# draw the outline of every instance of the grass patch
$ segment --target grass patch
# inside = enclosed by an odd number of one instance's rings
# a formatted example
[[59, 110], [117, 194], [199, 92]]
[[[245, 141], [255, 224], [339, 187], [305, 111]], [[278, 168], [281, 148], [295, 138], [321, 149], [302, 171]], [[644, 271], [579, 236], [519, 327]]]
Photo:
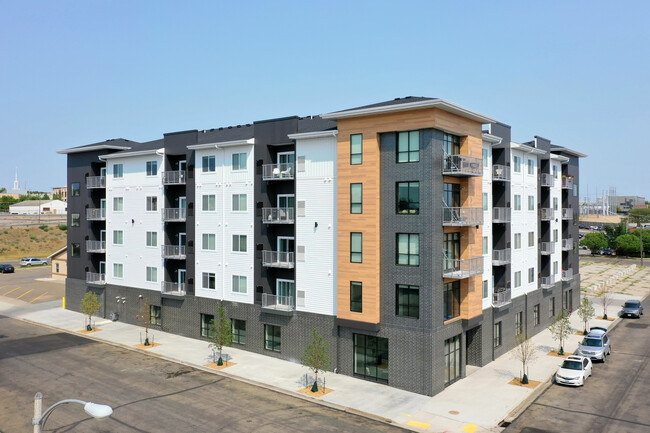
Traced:
[[65, 246], [67, 242], [67, 231], [53, 230], [49, 229], [47, 232], [37, 227], [30, 228], [16, 227], [0, 231], [0, 261], [3, 262], [13, 260], [18, 260], [24, 257], [33, 257], [44, 258]]

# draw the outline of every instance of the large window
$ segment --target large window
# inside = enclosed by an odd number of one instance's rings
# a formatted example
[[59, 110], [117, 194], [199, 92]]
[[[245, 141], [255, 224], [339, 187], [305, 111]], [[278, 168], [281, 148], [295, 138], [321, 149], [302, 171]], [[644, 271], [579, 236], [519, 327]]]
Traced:
[[232, 197], [232, 211], [246, 211], [247, 209], [247, 194], [233, 194]]
[[216, 250], [216, 236], [217, 235], [213, 234], [204, 233], [203, 235], [202, 233], [202, 249], [205, 250]]
[[121, 230], [114, 230], [113, 233], [113, 244], [116, 245], [122, 245], [123, 243], [123, 231]]
[[397, 298], [396, 303], [396, 315], [401, 316], [415, 318], [419, 318], [419, 286], [398, 284], [396, 287], [396, 294]]
[[157, 245], [157, 232], [146, 232], [146, 246], [151, 247], [156, 247]]
[[202, 314], [200, 315], [201, 319], [201, 336], [204, 337], [208, 338], [213, 336], [213, 333], [211, 329], [212, 322], [214, 321], [214, 316], [212, 315], [206, 314]]
[[155, 267], [146, 267], [146, 281], [149, 282], [157, 282], [157, 268]]
[[157, 175], [158, 165], [157, 161], [147, 161], [146, 164], [146, 175], [149, 176], [155, 176]]
[[216, 278], [215, 273], [203, 272], [202, 275], [202, 288], [207, 289], [215, 289], [216, 287]]
[[113, 277], [116, 278], [123, 278], [123, 264], [118, 263], [114, 263], [113, 266]]
[[80, 183], [78, 182], [74, 182], [72, 183], [71, 184], [71, 196], [79, 196], [80, 194]]
[[419, 131], [400, 132], [398, 133], [397, 158], [397, 163], [419, 162]]
[[114, 197], [113, 200], [113, 211], [120, 212], [118, 211], [123, 211], [123, 197]]
[[502, 323], [501, 321], [494, 323], [493, 338], [493, 344], [494, 348], [496, 348], [502, 345], [502, 338], [501, 331]]
[[444, 320], [448, 320], [460, 315], [460, 281], [455, 281], [453, 282], [444, 284], [443, 301], [443, 305], [444, 309], [443, 313], [444, 317]]
[[443, 183], [443, 200], [445, 205], [449, 207], [460, 207], [460, 185], [453, 183]]
[[524, 334], [523, 333], [523, 312], [519, 312], [515, 314], [515, 334], [516, 336]]
[[146, 197], [146, 211], [157, 211], [157, 197], [155, 196], [150, 196]]
[[354, 352], [354, 374], [369, 379], [384, 383], [388, 383], [388, 364], [389, 360], [388, 351], [388, 339], [358, 334], [353, 334]]
[[455, 155], [460, 154], [460, 137], [454, 135], [448, 134], [444, 134], [443, 142], [443, 146], [444, 154], [448, 156], [449, 155]]
[[445, 385], [449, 385], [461, 377], [461, 353], [460, 349], [461, 345], [461, 334], [446, 340], [444, 344], [445, 374]]
[[202, 159], [202, 172], [215, 172], [216, 168], [216, 160], [215, 155], [211, 155], [207, 156], [203, 156]]
[[362, 134], [352, 134], [350, 137], [350, 164], [355, 165], [362, 164], [362, 147], [363, 149], [362, 140]]
[[245, 153], [236, 153], [232, 155], [232, 169], [233, 171], [238, 170], [246, 170], [247, 166], [246, 162], [247, 160], [247, 154]]
[[123, 164], [114, 164], [113, 167], [113, 178], [123, 178]]
[[213, 193], [209, 195], [202, 195], [202, 210], [205, 211], [215, 211], [216, 209], [216, 197]]
[[360, 282], [350, 281], [350, 312], [357, 312], [362, 313], [362, 283]]
[[150, 306], [150, 320], [152, 325], [159, 325], [159, 327], [162, 323], [161, 316], [162, 311], [161, 310], [161, 306], [151, 305]]
[[540, 304], [535, 304], [533, 310], [533, 318], [534, 326], [536, 326], [540, 324]]
[[350, 261], [353, 263], [362, 263], [362, 233], [356, 233], [354, 232], [350, 234]]
[[232, 291], [236, 293], [247, 293], [247, 277], [245, 276], [233, 275], [232, 278]]
[[396, 263], [399, 265], [412, 266], [419, 266], [419, 234], [401, 233], [397, 233], [397, 259]]
[[397, 213], [402, 214], [419, 214], [419, 182], [415, 181], [413, 182], [401, 182], [397, 183]]
[[272, 351], [281, 352], [281, 327], [273, 325], [268, 325], [264, 324], [265, 338], [265, 349]]
[[362, 183], [351, 183], [350, 186], [350, 214], [361, 214], [363, 205], [362, 200], [362, 194], [363, 196], [362, 187]]
[[237, 252], [246, 252], [247, 250], [247, 235], [233, 235], [232, 238], [232, 251]]
[[246, 344], [246, 321], [237, 319], [231, 319], [231, 326], [233, 339], [232, 340], [233, 343], [244, 345]]

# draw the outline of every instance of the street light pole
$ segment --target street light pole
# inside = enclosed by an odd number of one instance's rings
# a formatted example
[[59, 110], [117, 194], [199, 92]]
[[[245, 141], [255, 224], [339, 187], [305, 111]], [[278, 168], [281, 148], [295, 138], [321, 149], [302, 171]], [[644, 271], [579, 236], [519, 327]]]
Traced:
[[44, 425], [48, 417], [54, 409], [64, 404], [71, 403], [75, 403], [82, 404], [86, 413], [96, 419], [103, 419], [108, 417], [113, 413], [113, 409], [109, 406], [75, 399], [68, 399], [62, 400], [52, 405], [42, 414], [42, 393], [37, 392], [34, 397], [34, 416], [32, 420], [33, 429], [33, 433], [41, 433]]

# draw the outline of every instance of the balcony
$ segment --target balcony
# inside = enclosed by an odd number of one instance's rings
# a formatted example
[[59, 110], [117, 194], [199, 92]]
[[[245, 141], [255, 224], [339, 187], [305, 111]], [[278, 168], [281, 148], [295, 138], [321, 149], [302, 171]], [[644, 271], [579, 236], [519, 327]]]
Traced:
[[500, 287], [502, 288], [495, 288], [493, 293], [492, 306], [495, 308], [500, 308], [511, 304], [511, 288]]
[[483, 224], [483, 212], [482, 208], [466, 207], [445, 207], [443, 209], [443, 226], [477, 226]]
[[563, 176], [562, 179], [562, 189], [571, 189], [573, 188], [574, 178], [573, 176]]
[[280, 163], [278, 164], [267, 164], [263, 165], [263, 180], [267, 181], [274, 180], [289, 180], [294, 179], [294, 163]]
[[106, 177], [104, 176], [88, 176], [90, 177], [86, 177], [86, 188], [89, 189], [102, 189], [106, 187]]
[[562, 251], [571, 251], [573, 248], [573, 239], [571, 238], [567, 238], [569, 239], [562, 239]]
[[284, 268], [289, 269], [294, 268], [294, 252], [284, 252], [270, 251], [264, 250], [263, 252], [262, 265], [265, 267]]
[[165, 222], [182, 222], [186, 221], [186, 208], [163, 208], [162, 219]]
[[106, 210], [103, 208], [87, 208], [86, 211], [86, 219], [89, 221], [105, 221], [106, 219]]
[[162, 253], [162, 257], [166, 259], [170, 259], [185, 260], [186, 258], [186, 245], [161, 245]]
[[567, 282], [572, 280], [573, 278], [573, 270], [571, 269], [565, 269], [567, 270], [562, 270], [562, 281]]
[[295, 301], [293, 296], [280, 296], [264, 293], [262, 296], [262, 311], [268, 313], [284, 315], [292, 315], [295, 309]]
[[268, 224], [293, 224], [295, 220], [294, 217], [295, 213], [295, 209], [293, 207], [281, 208], [273, 207], [275, 208], [262, 208], [262, 215], [263, 223]]
[[544, 255], [549, 255], [555, 253], [555, 242], [541, 242], [539, 245], [539, 249], [541, 254]]
[[106, 251], [106, 245], [105, 241], [87, 240], [86, 241], [86, 251], [89, 253], [105, 253]]
[[183, 298], [186, 294], [186, 283], [171, 282], [165, 281], [161, 281], [161, 295], [172, 298]]
[[562, 220], [569, 220], [573, 219], [573, 209], [569, 208], [562, 208]]
[[553, 187], [554, 185], [554, 178], [552, 174], [546, 173], [541, 173], [540, 176], [540, 185], [543, 187]]
[[458, 279], [463, 279], [482, 274], [483, 270], [483, 256], [476, 257], [468, 259], [450, 259], [445, 256], [443, 260], [443, 278]]
[[163, 172], [162, 181], [164, 185], [186, 185], [186, 171], [182, 170], [178, 171], [167, 171]]
[[105, 285], [106, 283], [105, 278], [105, 274], [104, 273], [100, 273], [86, 272], [86, 283], [96, 285]]
[[482, 176], [483, 173], [482, 158], [473, 157], [466, 155], [446, 155], [443, 159], [443, 175], [456, 176]]
[[492, 223], [510, 223], [511, 219], [511, 208], [507, 207], [493, 207], [493, 216]]
[[509, 181], [511, 180], [510, 173], [510, 167], [502, 165], [496, 164], [493, 165], [493, 170], [492, 179], [498, 181]]
[[547, 276], [545, 277], [541, 277], [540, 280], [540, 287], [543, 289], [553, 289], [555, 286], [555, 280], [554, 276]]
[[493, 250], [492, 259], [492, 264], [495, 266], [501, 266], [509, 264], [511, 261], [511, 249], [509, 248], [499, 250]]
[[549, 221], [553, 220], [554, 216], [554, 210], [551, 208], [540, 208], [540, 219], [543, 221]]

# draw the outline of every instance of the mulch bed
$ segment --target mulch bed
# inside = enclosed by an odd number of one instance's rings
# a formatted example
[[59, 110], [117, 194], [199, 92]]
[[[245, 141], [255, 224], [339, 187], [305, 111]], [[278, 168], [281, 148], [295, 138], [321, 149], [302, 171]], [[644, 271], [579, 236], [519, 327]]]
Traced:
[[574, 353], [564, 352], [564, 355], [560, 355], [559, 356], [558, 351], [554, 350], [549, 352], [548, 351], [547, 355], [552, 356], [564, 358], [573, 354]]
[[319, 386], [318, 391], [315, 393], [311, 391], [312, 386], [310, 386], [297, 391], [300, 393], [311, 396], [317, 398], [321, 397], [329, 393], [334, 391], [333, 389], [325, 388]]
[[204, 365], [207, 367], [219, 370], [236, 365], [238, 364], [231, 362], [226, 362], [224, 361], [223, 365], [220, 366], [215, 362]]
[[133, 346], [138, 348], [145, 349], [150, 349], [154, 347], [160, 346], [162, 344], [158, 343], [150, 343], [150, 345], [146, 346], [145, 345], [141, 343]]
[[85, 329], [77, 331], [78, 332], [86, 334], [97, 332], [102, 330], [98, 328], [94, 328], [90, 331], [89, 331]]
[[521, 382], [521, 378], [516, 378], [507, 383], [509, 384], [526, 388], [533, 389], [539, 385], [542, 382], [529, 379], [528, 382], [530, 383], [526, 384], [522, 384]]
[[596, 319], [601, 320], [613, 321], [616, 319], [609, 317], [606, 319], [603, 318], [603, 316], [597, 316]]

